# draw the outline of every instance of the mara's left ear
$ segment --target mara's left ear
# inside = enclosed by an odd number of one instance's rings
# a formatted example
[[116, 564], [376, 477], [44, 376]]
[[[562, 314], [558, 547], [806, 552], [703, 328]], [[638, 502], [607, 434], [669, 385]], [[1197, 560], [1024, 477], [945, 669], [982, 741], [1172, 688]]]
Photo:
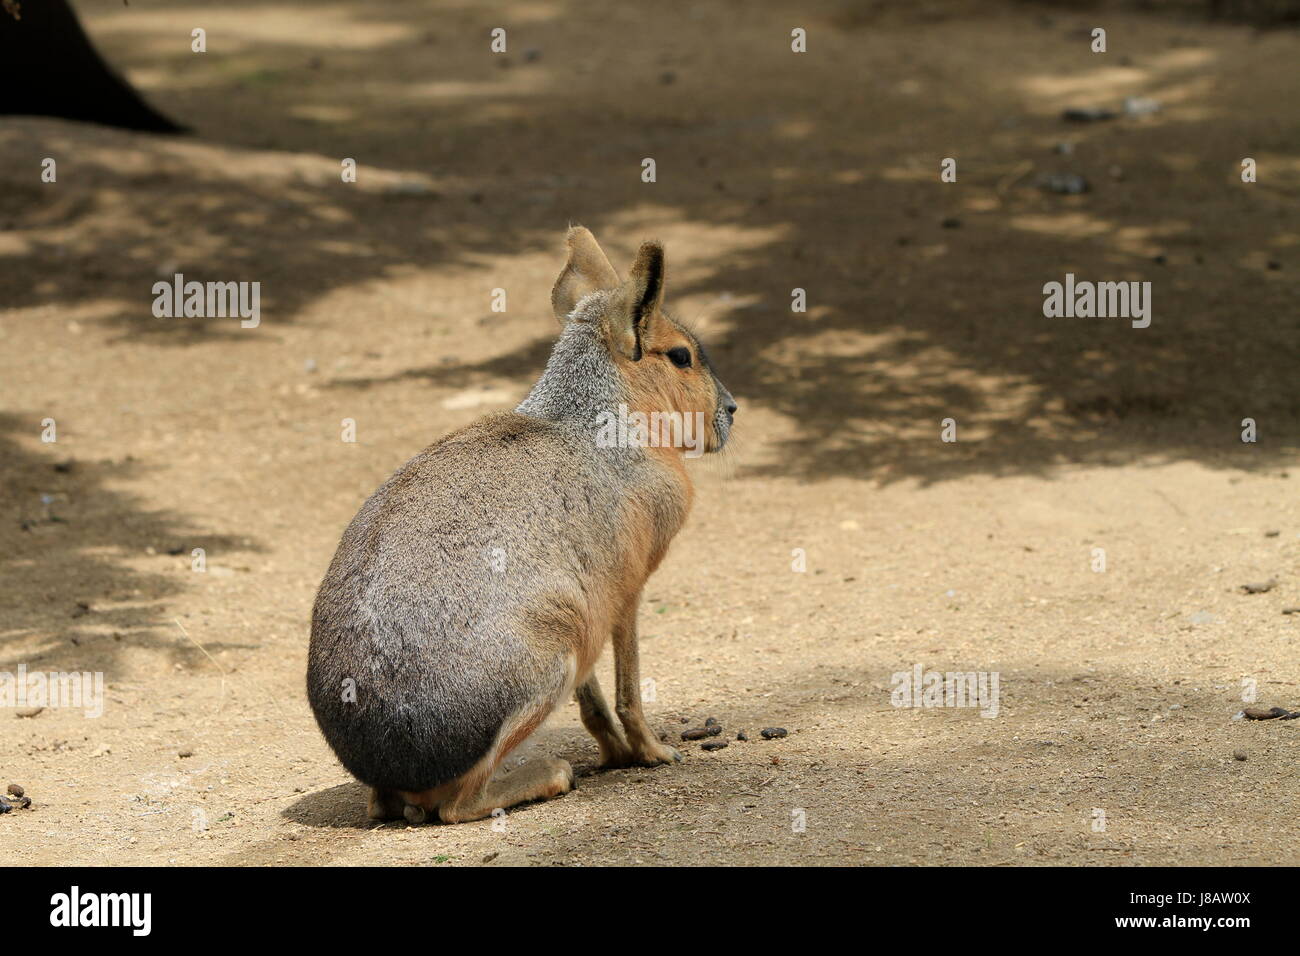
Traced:
[[596, 291], [617, 289], [620, 284], [620, 279], [591, 232], [584, 227], [572, 226], [565, 235], [568, 252], [567, 261], [552, 290], [552, 303], [555, 316], [563, 324], [581, 299]]
[[663, 300], [665, 271], [663, 246], [657, 241], [646, 241], [641, 245], [627, 282], [621, 286], [616, 300], [606, 314], [612, 343], [620, 352], [633, 361], [639, 361], [642, 355], [642, 343], [660, 308]]

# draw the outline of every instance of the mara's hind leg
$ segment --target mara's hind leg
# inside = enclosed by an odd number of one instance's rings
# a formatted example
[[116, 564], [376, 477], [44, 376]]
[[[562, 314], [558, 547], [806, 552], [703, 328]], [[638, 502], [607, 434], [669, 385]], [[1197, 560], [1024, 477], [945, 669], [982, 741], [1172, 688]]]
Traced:
[[561, 758], [547, 757], [536, 757], [507, 772], [499, 772], [488, 781], [487, 785], [474, 792], [464, 791], [451, 801], [443, 802], [438, 811], [440, 819], [445, 823], [465, 822], [490, 816], [497, 809], [506, 809], [524, 803], [555, 798], [572, 791], [574, 783], [574, 775], [571, 765]]
[[399, 795], [405, 802], [404, 814], [410, 823], [423, 823], [434, 811], [444, 823], [466, 822], [489, 816], [495, 809], [506, 809], [525, 802], [556, 797], [569, 792], [573, 788], [574, 775], [569, 762], [556, 758], [534, 757], [513, 770], [497, 769], [506, 756], [535, 730], [551, 711], [562, 687], [556, 695], [550, 695], [501, 728], [495, 745], [474, 767], [460, 777], [431, 789], [417, 793], [403, 792]]
[[403, 818], [406, 802], [396, 791], [377, 788], [371, 788], [368, 804], [368, 814], [370, 819], [383, 821]]
[[561, 758], [535, 757], [512, 770], [501, 770], [485, 779], [484, 769], [491, 769], [486, 760], [462, 777], [433, 789], [416, 793], [403, 793], [405, 818], [412, 824], [422, 824], [434, 812], [443, 823], [458, 823], [481, 819], [500, 809], [504, 810], [523, 803], [561, 796], [574, 788], [574, 774], [570, 764]]

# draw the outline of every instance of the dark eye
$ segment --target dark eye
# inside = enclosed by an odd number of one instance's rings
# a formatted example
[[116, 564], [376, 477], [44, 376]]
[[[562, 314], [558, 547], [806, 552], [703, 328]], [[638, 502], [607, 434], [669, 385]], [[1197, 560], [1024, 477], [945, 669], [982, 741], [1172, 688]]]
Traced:
[[680, 368], [685, 368], [691, 366], [691, 354], [688, 348], [681, 347], [670, 349], [666, 354], [673, 363], [673, 364]]

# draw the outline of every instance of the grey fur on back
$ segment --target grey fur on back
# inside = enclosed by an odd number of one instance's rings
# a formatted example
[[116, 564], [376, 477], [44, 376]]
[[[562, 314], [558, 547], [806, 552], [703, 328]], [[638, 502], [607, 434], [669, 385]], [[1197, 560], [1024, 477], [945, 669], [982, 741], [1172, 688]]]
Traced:
[[[411, 791], [426, 790], [464, 774], [490, 750], [500, 729], [540, 694], [561, 696], [573, 683], [572, 662], [532, 647], [521, 635], [538, 614], [579, 619], [591, 582], [616, 573], [621, 557], [616, 534], [627, 506], [622, 491], [639, 486], [646, 506], [665, 522], [681, 521], [666, 502], [658, 509], [656, 487], [664, 481], [639, 448], [597, 448], [594, 423], [598, 414], [624, 400], [619, 377], [595, 327], [580, 314], [602, 303], [599, 292], [585, 298], [562, 332], [542, 377], [515, 411], [485, 418], [438, 441], [400, 468], [364, 505], [348, 527], [318, 593], [313, 612], [307, 693], [322, 732], [348, 770], [371, 787]], [[344, 700], [348, 680], [355, 681], [355, 703]]]

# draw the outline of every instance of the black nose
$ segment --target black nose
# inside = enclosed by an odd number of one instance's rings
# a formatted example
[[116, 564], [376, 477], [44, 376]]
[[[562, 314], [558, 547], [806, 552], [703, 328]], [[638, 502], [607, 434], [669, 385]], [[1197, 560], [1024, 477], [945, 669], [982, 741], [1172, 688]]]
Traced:
[[738, 407], [734, 401], [730, 401], [726, 406], [726, 410], [729, 415], [734, 416], [735, 412], [737, 411]]

